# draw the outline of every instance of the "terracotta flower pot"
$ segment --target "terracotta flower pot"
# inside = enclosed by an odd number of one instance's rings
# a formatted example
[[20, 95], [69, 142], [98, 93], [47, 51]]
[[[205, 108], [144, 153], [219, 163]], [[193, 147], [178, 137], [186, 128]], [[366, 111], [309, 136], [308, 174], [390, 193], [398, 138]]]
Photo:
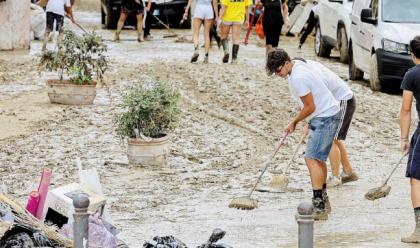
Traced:
[[96, 82], [88, 85], [83, 85], [75, 84], [68, 80], [47, 80], [48, 94], [51, 103], [56, 103], [70, 105], [88, 105], [92, 104], [96, 96]]
[[130, 138], [128, 140], [128, 157], [129, 163], [133, 165], [150, 166], [154, 166], [165, 165], [170, 152], [169, 145], [170, 135], [166, 135], [160, 138], [152, 138], [149, 140]]

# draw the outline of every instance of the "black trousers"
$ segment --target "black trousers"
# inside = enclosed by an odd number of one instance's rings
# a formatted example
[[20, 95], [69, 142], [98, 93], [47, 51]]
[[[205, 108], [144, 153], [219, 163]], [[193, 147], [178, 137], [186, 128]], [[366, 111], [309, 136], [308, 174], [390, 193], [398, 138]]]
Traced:
[[[145, 21], [144, 32], [144, 37], [150, 35], [151, 23], [153, 19], [153, 16], [152, 16], [154, 9], [155, 11], [156, 3], [152, 2], [150, 11], [148, 12], [146, 17], [144, 21]], [[147, 7], [147, 2], [146, 5]]]
[[309, 17], [307, 21], [307, 27], [305, 31], [302, 35], [300, 39], [300, 44], [304, 44], [305, 40], [306, 42], [307, 37], [313, 30], [316, 24], [316, 21], [313, 10], [312, 12], [311, 10]]

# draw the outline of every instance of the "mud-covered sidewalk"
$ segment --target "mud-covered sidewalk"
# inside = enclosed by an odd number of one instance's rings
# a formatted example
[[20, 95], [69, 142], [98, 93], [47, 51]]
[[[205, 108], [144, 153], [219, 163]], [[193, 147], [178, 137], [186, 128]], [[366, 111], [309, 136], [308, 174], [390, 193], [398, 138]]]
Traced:
[[[204, 242], [216, 226], [227, 231], [223, 241], [235, 247], [247, 248], [266, 247], [297, 247], [297, 225], [294, 218], [297, 205], [303, 201], [310, 201], [312, 193], [307, 169], [302, 158], [298, 159], [291, 171], [291, 187], [300, 190], [278, 194], [255, 192], [261, 207], [251, 211], [242, 211], [226, 207], [232, 198], [246, 194], [257, 177], [262, 163], [270, 153], [283, 128], [296, 111], [296, 105], [289, 96], [286, 81], [277, 77], [268, 77], [264, 70], [264, 47], [259, 46], [254, 38], [248, 46], [239, 48], [239, 65], [221, 64], [222, 51], [213, 46], [209, 65], [188, 63], [192, 50], [192, 43], [176, 43], [174, 38], [162, 38], [168, 33], [164, 30], [152, 30], [155, 40], [138, 44], [133, 30], [124, 30], [120, 43], [108, 42], [110, 66], [93, 106], [63, 106], [50, 104], [45, 89], [45, 80], [56, 75], [49, 73], [38, 73], [36, 60], [42, 43], [33, 42], [29, 53], [0, 53], [0, 175], [10, 194], [24, 204], [30, 191], [36, 187], [42, 167], [49, 166], [54, 170], [53, 187], [77, 180], [77, 170], [73, 160], [79, 156], [86, 167], [98, 168], [108, 201], [113, 221], [123, 232], [118, 236], [132, 247], [141, 247], [143, 243], [156, 235], [174, 235], [192, 248]], [[404, 176], [405, 166], [400, 167], [391, 182], [392, 189], [389, 197], [372, 202], [365, 200], [363, 196], [368, 189], [379, 185], [400, 157], [398, 116], [401, 98], [397, 95], [372, 92], [365, 82], [348, 81], [357, 99], [358, 105], [346, 144], [353, 164], [360, 177], [359, 181], [329, 190], [333, 210], [328, 221], [315, 223], [316, 247], [417, 247], [400, 243], [400, 235], [412, 231], [413, 220], [408, 181]], [[127, 166], [126, 147], [115, 133], [114, 116], [121, 111], [121, 101], [130, 85], [146, 76], [169, 82], [182, 91], [182, 116], [180, 124], [173, 135], [170, 158], [167, 167], [145, 168]], [[301, 50], [297, 49], [297, 38], [281, 37], [281, 46], [295, 56], [315, 59], [311, 41]], [[96, 28], [108, 41], [112, 39], [114, 33], [99, 29], [100, 13], [78, 12], [76, 18], [88, 29]], [[301, 134], [301, 127], [287, 139], [287, 144], [280, 151], [274, 163], [281, 167], [286, 165]], [[347, 80], [347, 65], [340, 64], [336, 58], [320, 61]], [[272, 176], [268, 172], [263, 179], [263, 184], [268, 184]], [[190, 36], [190, 30], [176, 30], [183, 35]], [[66, 25], [79, 32], [77, 27]]]

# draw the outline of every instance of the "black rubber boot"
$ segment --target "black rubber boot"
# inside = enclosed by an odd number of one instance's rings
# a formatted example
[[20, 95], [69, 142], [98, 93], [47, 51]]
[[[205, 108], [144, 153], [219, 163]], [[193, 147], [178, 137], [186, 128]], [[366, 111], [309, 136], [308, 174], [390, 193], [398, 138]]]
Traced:
[[198, 46], [196, 46], [194, 50], [194, 53], [192, 57], [191, 58], [191, 63], [193, 63], [197, 61], [199, 56]]
[[232, 47], [232, 62], [230, 63], [235, 64], [237, 63], [237, 57], [239, 48], [239, 44], [234, 44]]
[[224, 52], [223, 61], [222, 59], [223, 63], [227, 63], [229, 60], [229, 55], [228, 40], [226, 39], [222, 39], [221, 41], [223, 48]]

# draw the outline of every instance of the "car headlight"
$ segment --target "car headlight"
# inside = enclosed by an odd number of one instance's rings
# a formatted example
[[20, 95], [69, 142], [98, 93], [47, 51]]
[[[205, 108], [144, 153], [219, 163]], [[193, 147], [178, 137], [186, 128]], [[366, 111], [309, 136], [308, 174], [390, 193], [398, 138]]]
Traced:
[[409, 53], [408, 45], [401, 43], [395, 42], [387, 39], [383, 39], [382, 41], [383, 45], [383, 49], [386, 51], [396, 53], [405, 53], [405, 54]]

